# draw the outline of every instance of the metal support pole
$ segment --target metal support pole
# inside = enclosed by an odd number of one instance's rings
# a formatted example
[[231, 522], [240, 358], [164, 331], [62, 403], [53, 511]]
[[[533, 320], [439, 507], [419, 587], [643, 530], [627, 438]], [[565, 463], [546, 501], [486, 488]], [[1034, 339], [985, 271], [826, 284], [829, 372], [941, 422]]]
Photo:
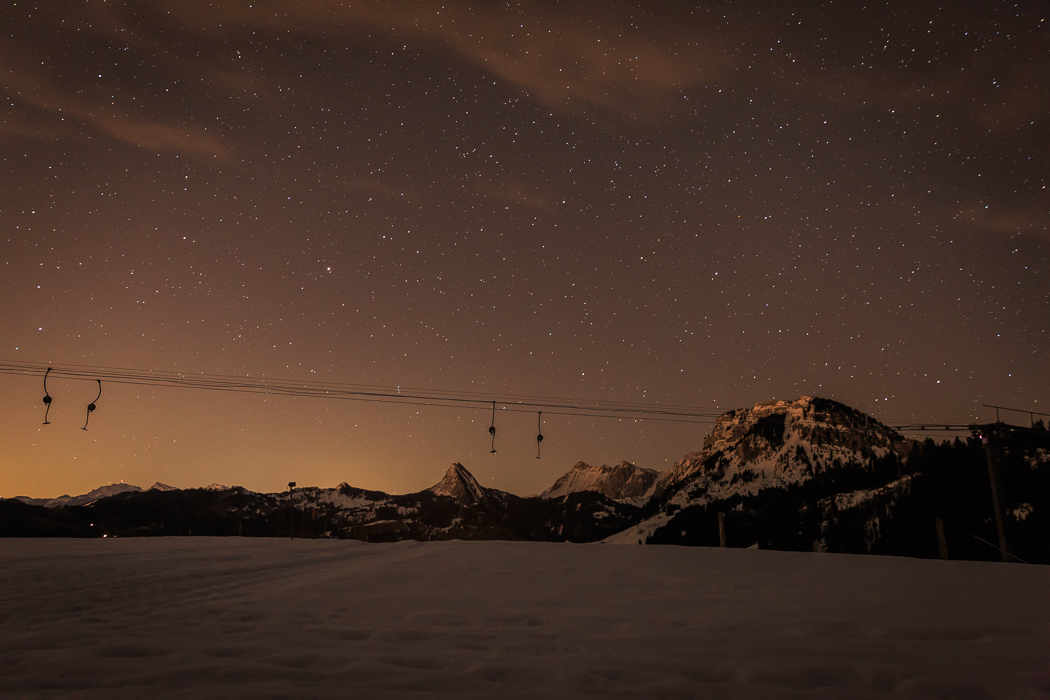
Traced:
[[1008, 563], [1011, 559], [1011, 550], [1008, 541], [1003, 514], [1003, 494], [998, 461], [996, 442], [993, 435], [982, 435], [982, 442], [984, 446], [988, 468], [991, 492], [994, 510], [994, 514], [1002, 560]]
[[719, 546], [725, 549], [726, 545], [725, 513], [720, 511], [718, 514], [719, 538]]

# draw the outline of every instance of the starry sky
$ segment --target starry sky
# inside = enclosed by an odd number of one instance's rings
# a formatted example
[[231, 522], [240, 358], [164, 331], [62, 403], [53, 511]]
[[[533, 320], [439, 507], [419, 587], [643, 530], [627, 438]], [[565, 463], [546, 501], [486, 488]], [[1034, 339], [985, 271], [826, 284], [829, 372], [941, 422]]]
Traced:
[[774, 398], [825, 395], [891, 422], [995, 420], [983, 403], [1050, 411], [1050, 8], [1049, 4], [887, 2], [544, 3], [98, 0], [86, 2], [5, 2], [0, 9], [0, 360], [36, 363], [36, 375], [0, 375], [0, 495], [58, 496], [117, 481], [190, 487], [217, 482], [276, 492], [289, 482], [410, 492], [435, 484], [452, 461], [461, 461], [483, 484], [522, 494], [539, 493], [580, 459], [595, 464], [629, 461], [661, 471], [700, 446], [710, 424], [543, 415], [543, 459], [536, 460], [537, 415], [498, 409], [496, 454], [490, 454], [490, 410], [255, 395], [105, 383], [87, 432], [80, 429], [98, 388], [92, 380], [50, 380], [51, 425], [43, 426], [42, 375], [49, 363], [223, 374], [492, 395], [687, 406], [714, 413]]

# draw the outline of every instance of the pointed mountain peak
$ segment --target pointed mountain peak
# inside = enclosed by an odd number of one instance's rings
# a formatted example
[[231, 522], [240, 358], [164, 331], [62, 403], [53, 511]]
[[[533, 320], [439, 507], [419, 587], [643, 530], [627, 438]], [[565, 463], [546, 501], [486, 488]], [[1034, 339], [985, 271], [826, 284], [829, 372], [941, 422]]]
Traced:
[[453, 463], [446, 472], [442, 480], [429, 489], [433, 494], [453, 497], [459, 504], [472, 504], [485, 501], [487, 497], [486, 489], [480, 485], [474, 476], [461, 463]]
[[178, 488], [168, 485], [158, 481], [151, 486], [146, 490], [153, 491], [170, 491], [179, 490]]

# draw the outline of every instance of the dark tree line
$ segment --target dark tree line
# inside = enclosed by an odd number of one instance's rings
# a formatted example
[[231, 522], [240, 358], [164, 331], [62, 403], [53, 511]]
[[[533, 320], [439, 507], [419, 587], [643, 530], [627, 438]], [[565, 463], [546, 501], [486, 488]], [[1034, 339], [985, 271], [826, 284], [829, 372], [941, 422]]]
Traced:
[[[917, 443], [906, 461], [890, 456], [872, 461], [868, 469], [831, 469], [798, 486], [766, 489], [751, 497], [737, 497], [680, 510], [647, 541], [656, 544], [719, 546], [718, 513], [724, 513], [726, 545], [732, 547], [754, 546], [780, 550], [864, 553], [932, 558], [940, 556], [936, 520], [941, 519], [949, 559], [1001, 561], [985, 450], [979, 438], [939, 442], [930, 439]], [[1050, 563], [1050, 450], [1020, 441], [1008, 441], [998, 451], [1005, 506], [1004, 520], [1013, 554], [1030, 563]], [[843, 508], [837, 505], [835, 496], [866, 492], [860, 502], [843, 497]]]

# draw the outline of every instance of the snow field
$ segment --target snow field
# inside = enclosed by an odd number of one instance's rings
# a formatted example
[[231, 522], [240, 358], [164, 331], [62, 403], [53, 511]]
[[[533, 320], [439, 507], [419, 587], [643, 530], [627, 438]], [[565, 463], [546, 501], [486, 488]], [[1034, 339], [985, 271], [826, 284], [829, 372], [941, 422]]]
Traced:
[[1050, 567], [747, 550], [500, 542], [454, 542], [369, 544], [355, 542], [188, 538], [85, 540], [0, 540], [0, 687], [4, 697], [140, 698], [431, 697], [775, 698], [788, 697], [1046, 698], [1050, 693]]

